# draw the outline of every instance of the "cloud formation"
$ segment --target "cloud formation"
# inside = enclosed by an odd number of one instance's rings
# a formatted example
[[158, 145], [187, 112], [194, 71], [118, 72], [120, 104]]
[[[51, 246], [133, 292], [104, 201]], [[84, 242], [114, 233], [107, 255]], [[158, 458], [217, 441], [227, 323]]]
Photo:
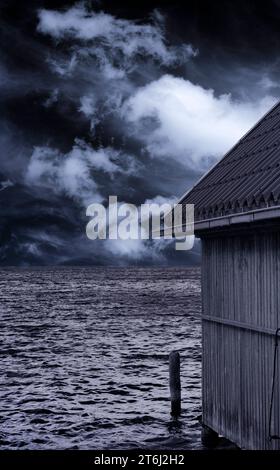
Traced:
[[132, 158], [110, 147], [106, 148], [93, 149], [91, 146], [82, 140], [76, 139], [74, 146], [70, 152], [63, 154], [56, 149], [49, 147], [36, 147], [33, 152], [26, 173], [25, 180], [28, 185], [39, 185], [49, 189], [57, 193], [61, 193], [77, 201], [82, 204], [84, 208], [93, 202], [101, 202], [104, 198], [99, 191], [98, 185], [93, 172], [102, 172], [112, 179], [117, 174], [130, 175], [136, 171], [136, 165]]
[[158, 80], [152, 82], [136, 91], [136, 93], [127, 100], [123, 107], [123, 114], [128, 122], [133, 124], [135, 133], [140, 136], [150, 156], [162, 159], [171, 158], [179, 161], [188, 167], [201, 168], [209, 166], [209, 158], [216, 159], [220, 157], [241, 138], [244, 133], [275, 103], [275, 98], [268, 96], [257, 101], [247, 101], [240, 102], [232, 99], [230, 94], [215, 96], [214, 90], [206, 89], [187, 80], [169, 75], [165, 75]]
[[[272, 104], [279, 93], [277, 66], [258, 61], [253, 67], [249, 60], [239, 61], [241, 47], [240, 36], [235, 34], [225, 35], [231, 40], [238, 39], [237, 61], [231, 57], [230, 47], [224, 51], [220, 37], [211, 43], [207, 30], [195, 22], [196, 1], [192, 19], [189, 14], [190, 4], [184, 15], [173, 13], [177, 7], [167, 10], [168, 16], [158, 11], [145, 11], [138, 22], [126, 9], [114, 7], [107, 12], [104, 2], [83, 2], [57, 10], [46, 9], [49, 2], [32, 0], [22, 7], [13, 0], [17, 18], [12, 28], [8, 23], [0, 32], [3, 48], [0, 58], [0, 85], [5, 91], [1, 96], [5, 111], [0, 133], [2, 147], [0, 192], [3, 222], [0, 232], [1, 241], [0, 256], [6, 262], [42, 264], [53, 263], [126, 264], [130, 262], [145, 263], [187, 263], [193, 253], [176, 254], [171, 242], [103, 241], [92, 242], [86, 239], [85, 228], [88, 221], [84, 210], [89, 203], [108, 201], [108, 195], [118, 195], [118, 200], [139, 205], [145, 201], [164, 202], [179, 198], [208, 167], [222, 156], [255, 122]], [[231, 13], [227, 27], [233, 24]], [[210, 10], [216, 9], [212, 1]], [[26, 23], [27, 14], [31, 21]]]
[[[103, 12], [96, 13], [88, 10], [83, 2], [65, 11], [39, 10], [38, 32], [51, 36], [57, 41], [70, 40], [69, 58], [64, 60], [64, 67], [52, 57], [52, 65], [58, 75], [71, 73], [88, 74], [90, 82], [83, 94], [77, 98], [77, 108], [90, 122], [91, 133], [95, 133], [96, 127], [109, 117], [116, 127], [122, 132], [123, 138], [138, 141], [147, 158], [157, 158], [164, 162], [168, 159], [175, 160], [192, 171], [203, 171], [230, 148], [274, 103], [275, 99], [267, 93], [261, 94], [259, 99], [237, 99], [232, 97], [230, 93], [218, 95], [212, 88], [208, 89], [185, 78], [166, 73], [155, 79], [152, 73], [149, 77], [149, 67], [142, 61], [155, 60], [162, 66], [173, 67], [194, 57], [198, 52], [192, 45], [169, 46], [165, 38], [164, 17], [158, 12], [154, 12], [152, 24], [145, 24], [117, 18]], [[138, 83], [133, 73], [138, 73], [146, 66], [145, 84]], [[260, 85], [265, 91], [267, 88], [267, 78]]]
[[[184, 62], [187, 58], [196, 54], [191, 45], [183, 45], [179, 47], [167, 46], [164, 36], [164, 17], [158, 12], [154, 12], [153, 19], [153, 24], [146, 24], [117, 18], [103, 12], [96, 13], [92, 11], [88, 11], [82, 2], [64, 12], [41, 9], [39, 13], [38, 32], [50, 35], [57, 40], [68, 39], [81, 41], [89, 47], [86, 52], [95, 56], [107, 77], [113, 79], [122, 77], [125, 70], [129, 71], [139, 55], [152, 58], [167, 66], [174, 65], [174, 63]], [[116, 66], [112, 65], [114, 60]]]

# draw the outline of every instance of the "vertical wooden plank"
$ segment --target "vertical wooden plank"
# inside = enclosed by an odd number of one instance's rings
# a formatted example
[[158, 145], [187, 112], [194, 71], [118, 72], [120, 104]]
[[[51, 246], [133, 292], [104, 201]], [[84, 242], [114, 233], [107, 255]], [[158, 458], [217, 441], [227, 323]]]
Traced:
[[[203, 325], [203, 416], [209, 426], [245, 448], [280, 448], [280, 442], [268, 443], [268, 413], [270, 396], [273, 353], [273, 337], [261, 333], [205, 321]], [[247, 234], [223, 238], [219, 237], [203, 240], [202, 285], [203, 311], [206, 315], [233, 319], [261, 327], [276, 328], [280, 320], [280, 232], [270, 233], [254, 233], [249, 239]], [[280, 374], [280, 359], [279, 357], [274, 413], [274, 421], [276, 425], [276, 432], [280, 432], [279, 426], [280, 418], [279, 400]]]

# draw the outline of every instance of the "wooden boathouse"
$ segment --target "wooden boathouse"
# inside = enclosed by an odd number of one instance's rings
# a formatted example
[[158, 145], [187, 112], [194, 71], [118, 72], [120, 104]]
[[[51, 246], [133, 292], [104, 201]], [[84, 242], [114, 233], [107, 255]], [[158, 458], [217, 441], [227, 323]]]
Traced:
[[280, 104], [278, 103], [180, 200], [184, 204], [194, 204], [195, 222], [195, 232], [202, 242], [202, 339], [203, 351], [202, 386], [203, 424], [245, 449], [280, 449], [280, 345], [277, 349], [280, 323]]

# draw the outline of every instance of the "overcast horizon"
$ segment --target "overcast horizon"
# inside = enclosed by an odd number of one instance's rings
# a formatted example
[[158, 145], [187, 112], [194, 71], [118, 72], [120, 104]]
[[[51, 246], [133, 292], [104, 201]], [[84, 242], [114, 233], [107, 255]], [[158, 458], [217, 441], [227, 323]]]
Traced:
[[148, 202], [174, 202], [188, 189], [216, 162], [278, 101], [280, 96], [278, 47], [280, 43], [280, 1], [268, 1], [265, 12], [254, 2], [223, 2], [223, 9], [219, 2], [135, 2], [133, 6], [109, 1], [30, 1], [26, 4], [1, 0], [1, 35], [0, 80], [2, 109], [0, 135], [1, 146], [0, 197], [1, 204], [0, 259], [1, 266], [56, 265], [197, 265], [200, 258], [200, 248], [198, 242], [190, 252], [175, 252], [173, 241], [117, 240], [89, 241], [86, 236], [86, 207], [95, 202], [106, 204], [110, 195], [116, 195], [119, 201], [139, 205]]

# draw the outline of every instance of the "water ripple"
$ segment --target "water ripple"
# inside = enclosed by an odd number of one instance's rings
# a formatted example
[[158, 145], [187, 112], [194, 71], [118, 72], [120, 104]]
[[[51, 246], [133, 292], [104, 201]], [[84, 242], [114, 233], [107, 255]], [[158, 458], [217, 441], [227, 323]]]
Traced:
[[[200, 321], [191, 315], [200, 314], [200, 272], [196, 269], [174, 268], [63, 268], [1, 269], [0, 274], [0, 353], [2, 365], [0, 375], [0, 449], [121, 449], [136, 448], [191, 449], [200, 447], [198, 415], [200, 415], [201, 367]], [[169, 412], [168, 367], [168, 353], [175, 348], [181, 352], [182, 395], [183, 411], [179, 420], [171, 419]]]

